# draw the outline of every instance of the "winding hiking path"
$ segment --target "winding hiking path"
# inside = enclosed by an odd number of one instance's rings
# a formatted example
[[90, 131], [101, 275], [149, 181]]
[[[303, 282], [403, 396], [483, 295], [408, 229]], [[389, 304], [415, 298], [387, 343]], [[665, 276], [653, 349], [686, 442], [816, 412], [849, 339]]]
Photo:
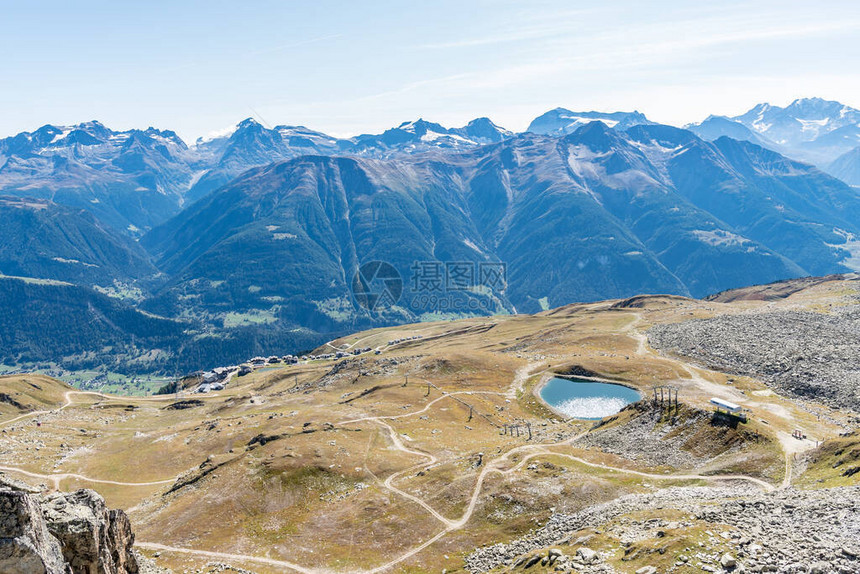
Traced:
[[[400, 489], [394, 484], [396, 480], [411, 472], [438, 463], [438, 458], [432, 454], [410, 448], [404, 445], [395, 428], [386, 421], [396, 420], [425, 413], [438, 402], [462, 394], [491, 394], [508, 397], [509, 393], [489, 391], [459, 391], [450, 393], [443, 391], [443, 395], [431, 401], [422, 408], [408, 413], [362, 417], [340, 421], [338, 425], [372, 422], [378, 424], [386, 431], [394, 448], [407, 454], [425, 459], [423, 462], [392, 474], [380, 483], [391, 492], [419, 505], [443, 525], [443, 529], [430, 538], [383, 564], [362, 572], [366, 574], [377, 574], [388, 570], [413, 557], [448, 534], [465, 527], [475, 512], [486, 479], [491, 473], [510, 474], [519, 470], [530, 460], [540, 456], [559, 456], [593, 468], [655, 480], [671, 480], [742, 481], [751, 483], [769, 492], [775, 490], [774, 486], [764, 480], [744, 475], [655, 474], [592, 462], [577, 456], [547, 450], [553, 447], [568, 446], [585, 435], [588, 431], [555, 443], [531, 444], [521, 445], [486, 463], [478, 477], [467, 506], [460, 518], [452, 519], [445, 517], [424, 500]], [[137, 542], [138, 547], [201, 556], [205, 557], [253, 562], [289, 569], [302, 573], [319, 573], [327, 571], [320, 569], [311, 569], [286, 561], [254, 556], [178, 548], [155, 543]], [[509, 461], [514, 455], [528, 453], [512, 467], [507, 469], [498, 468]]]
[[[520, 470], [528, 461], [540, 456], [559, 456], [587, 466], [611, 472], [657, 480], [747, 481], [770, 492], [776, 488], [763, 480], [750, 476], [736, 475], [654, 474], [592, 462], [577, 456], [548, 450], [554, 447], [569, 446], [589, 431], [555, 443], [527, 444], [512, 448], [497, 458], [487, 461], [478, 476], [467, 506], [458, 520], [445, 517], [424, 500], [398, 488], [395, 482], [404, 475], [439, 462], [435, 455], [407, 447], [393, 426], [388, 422], [425, 413], [440, 401], [460, 395], [490, 394], [511, 398], [530, 376], [533, 365], [527, 365], [518, 370], [510, 388], [505, 392], [483, 391], [468, 391], [446, 392], [420, 409], [407, 413], [361, 417], [342, 421], [336, 424], [341, 425], [369, 422], [380, 425], [388, 435], [393, 448], [406, 454], [424, 459], [421, 463], [389, 475], [381, 484], [387, 490], [419, 505], [443, 525], [443, 529], [433, 536], [385, 563], [363, 572], [370, 574], [383, 572], [413, 557], [448, 534], [465, 527], [475, 512], [486, 478], [492, 473], [507, 475]], [[326, 572], [322, 569], [304, 567], [292, 562], [264, 557], [176, 547], [153, 542], [137, 541], [136, 546], [151, 550], [177, 553], [215, 559], [257, 563], [306, 574]], [[0, 467], [4, 471], [15, 472], [35, 478], [53, 481], [57, 489], [61, 480], [73, 478], [100, 484], [134, 487], [141, 486], [155, 486], [174, 482], [175, 478], [149, 482], [133, 483], [96, 479], [72, 473], [63, 473], [51, 475], [39, 474], [13, 467]], [[72, 405], [72, 395], [93, 395], [108, 399], [118, 399], [98, 392], [68, 391], [65, 396], [65, 402], [59, 409], [30, 412], [1, 423], [1, 426], [29, 417], [60, 411]], [[627, 333], [638, 342], [636, 355], [649, 354], [646, 336], [635, 329], [640, 320], [636, 320], [627, 328]], [[159, 397], [138, 397], [130, 400], [138, 401], [157, 400], [177, 400], [172, 396]], [[508, 469], [503, 468], [514, 455], [525, 455]], [[694, 379], [701, 379], [693, 371], [687, 370]], [[788, 470], [785, 481], [791, 482]], [[791, 461], [787, 458], [787, 468]]]
[[255, 556], [189, 549], [148, 542], [135, 542], [135, 546], [152, 550], [174, 552], [184, 554], [194, 555], [223, 560], [235, 560], [245, 562], [255, 562], [277, 567], [282, 568], [287, 568], [305, 574], [318, 574], [322, 571], [315, 569], [309, 569], [294, 563], [286, 561]]
[[74, 479], [99, 484], [134, 487], [155, 486], [166, 484], [171, 484], [176, 481], [176, 477], [169, 479], [147, 482], [125, 482], [93, 478], [81, 474], [71, 473], [42, 474], [24, 470], [18, 467], [4, 466], [0, 466], [0, 471], [15, 473], [42, 480], [47, 480], [53, 482], [56, 490], [59, 490], [59, 484], [61, 480]]
[[[146, 482], [124, 482], [95, 478], [75, 473], [61, 473], [43, 474], [25, 470], [19, 467], [11, 466], [0, 466], [0, 471], [20, 474], [28, 477], [51, 482], [55, 490], [59, 490], [61, 480], [75, 479], [96, 484], [103, 484], [119, 486], [136, 487], [155, 486], [174, 483], [177, 477], [162, 480]], [[22, 419], [36, 417], [47, 414], [57, 413], [65, 409], [73, 404], [72, 397], [78, 395], [88, 395], [110, 400], [118, 400], [122, 398], [91, 391], [67, 391], [64, 395], [64, 404], [55, 409], [49, 410], [32, 411], [5, 421], [0, 422], [0, 426], [8, 425]], [[176, 400], [175, 396], [167, 395], [163, 397], [136, 397], [128, 400], [139, 401], [155, 401]]]

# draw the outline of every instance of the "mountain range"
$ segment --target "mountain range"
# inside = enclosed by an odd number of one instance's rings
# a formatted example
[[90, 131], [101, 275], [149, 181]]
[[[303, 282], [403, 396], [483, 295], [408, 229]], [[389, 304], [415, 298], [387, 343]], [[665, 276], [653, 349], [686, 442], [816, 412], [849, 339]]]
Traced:
[[[575, 112], [558, 107], [535, 119], [527, 132], [515, 134], [482, 117], [456, 129], [419, 119], [379, 133], [340, 139], [302, 127], [268, 127], [247, 118], [229, 134], [187, 145], [172, 132], [150, 129], [115, 132], [94, 121], [67, 128], [48, 126], [0, 142], [0, 274], [40, 280], [25, 282], [31, 298], [63, 281], [81, 290], [90, 310], [105, 308], [104, 296], [130, 314], [130, 327], [106, 318], [101, 349], [122, 349], [125, 370], [163, 369], [172, 356], [188, 369], [241, 360], [249, 353], [294, 352], [342, 333], [380, 325], [458, 316], [537, 311], [569, 303], [650, 293], [667, 293], [699, 297], [726, 289], [802, 276], [860, 269], [860, 193], [845, 182], [797, 157], [813, 153], [829, 169], [857, 170], [857, 152], [849, 147], [860, 122], [856, 109], [812, 98], [781, 108], [763, 104], [736, 118], [714, 117], [684, 129], [654, 123], [638, 112]], [[26, 317], [17, 320], [22, 334], [1, 359], [19, 365], [35, 335], [23, 327]], [[367, 278], [366, 262], [389, 262], [390, 275]], [[367, 292], [381, 289], [389, 299], [383, 307], [367, 306]], [[138, 333], [155, 320], [165, 339]], [[83, 340], [73, 346], [77, 358], [87, 344]]]
[[790, 157], [814, 164], [853, 185], [860, 185], [860, 151], [860, 111], [835, 101], [830, 101], [819, 98], [796, 99], [786, 107], [775, 106], [765, 103], [759, 104], [745, 113], [735, 117], [711, 116], [700, 123], [686, 127], [706, 139], [715, 139], [723, 135], [737, 139], [747, 140]]

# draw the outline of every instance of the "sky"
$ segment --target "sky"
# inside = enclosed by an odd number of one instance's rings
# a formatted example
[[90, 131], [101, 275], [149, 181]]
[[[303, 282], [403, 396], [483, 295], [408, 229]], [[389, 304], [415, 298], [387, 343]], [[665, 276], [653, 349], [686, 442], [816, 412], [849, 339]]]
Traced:
[[128, 2], [75, 0], [25, 2], [0, 0], [0, 136], [33, 130], [45, 124], [66, 125], [95, 119], [115, 129], [155, 127], [174, 130], [189, 143], [252, 116], [266, 125], [302, 125], [338, 136], [374, 133], [418, 117], [456, 127], [482, 115], [509, 129], [522, 132], [535, 116], [559, 106], [578, 111], [641, 111], [654, 121], [680, 126], [713, 115], [738, 115], [761, 101], [784, 106], [795, 98], [816, 96], [860, 106], [860, 1], [708, 1], [491, 1], [473, 0], [351, 1], [301, 0], [222, 2], [217, 0]]

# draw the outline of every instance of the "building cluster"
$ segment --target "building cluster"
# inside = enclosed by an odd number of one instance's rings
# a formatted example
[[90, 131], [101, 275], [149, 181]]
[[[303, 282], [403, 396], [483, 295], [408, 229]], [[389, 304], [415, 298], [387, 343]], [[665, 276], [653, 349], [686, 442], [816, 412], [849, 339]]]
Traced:
[[[382, 351], [369, 347], [347, 350], [341, 350], [331, 353], [320, 354], [272, 356], [256, 356], [237, 366], [221, 367], [195, 374], [199, 382], [193, 392], [202, 393], [223, 390], [233, 375], [241, 377], [251, 373], [255, 369], [274, 364], [283, 364], [290, 365], [310, 361], [340, 359], [372, 352], [378, 355]], [[408, 337], [394, 339], [387, 342], [388, 346], [394, 345], [413, 340], [421, 339], [420, 334]]]

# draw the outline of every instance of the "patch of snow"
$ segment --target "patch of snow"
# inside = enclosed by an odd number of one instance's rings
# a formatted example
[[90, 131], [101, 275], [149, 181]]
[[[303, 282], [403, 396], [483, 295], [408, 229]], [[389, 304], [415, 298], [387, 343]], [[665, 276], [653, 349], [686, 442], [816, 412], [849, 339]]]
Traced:
[[582, 126], [595, 121], [600, 121], [612, 129], [620, 122], [608, 118], [600, 117], [591, 118], [580, 116], [565, 114], [560, 114], [558, 119], [566, 120], [570, 122], [565, 128], [566, 132], [568, 130], [572, 131]]
[[199, 181], [202, 177], [204, 175], [209, 171], [205, 169], [203, 170], [199, 170], [194, 173], [191, 178], [188, 184], [187, 189], [189, 190], [195, 186]]
[[54, 136], [49, 145], [52, 145], [61, 140], [66, 138], [73, 130], [73, 128], [65, 127], [62, 130], [62, 132]]
[[475, 142], [461, 136], [454, 134], [447, 134], [429, 131], [420, 137], [422, 142], [428, 143], [429, 142], [435, 142], [440, 139], [451, 140], [455, 143], [460, 143], [474, 145]]

